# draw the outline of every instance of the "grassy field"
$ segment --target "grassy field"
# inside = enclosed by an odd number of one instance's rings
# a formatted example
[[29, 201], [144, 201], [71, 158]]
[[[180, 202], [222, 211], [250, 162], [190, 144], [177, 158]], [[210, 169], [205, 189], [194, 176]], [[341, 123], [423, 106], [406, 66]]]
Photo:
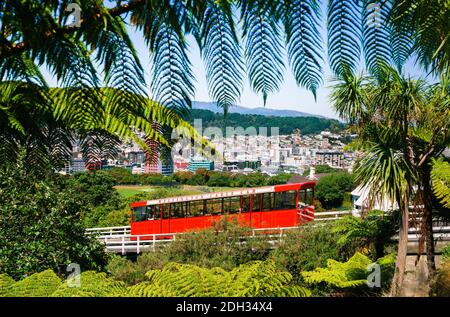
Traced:
[[148, 192], [154, 190], [154, 187], [150, 186], [129, 186], [122, 185], [118, 186], [115, 186], [116, 189], [122, 197], [127, 198], [133, 196], [142, 192]]
[[[147, 186], [131, 185], [119, 185], [115, 187], [116, 189], [122, 197], [127, 198], [143, 192], [150, 192], [160, 187], [155, 186], [151, 186], [145, 185]], [[223, 191], [236, 190], [239, 188], [222, 187], [218, 187], [196, 186], [191, 186], [185, 185], [178, 189], [186, 191], [186, 195], [194, 194], [197, 192], [202, 193]]]

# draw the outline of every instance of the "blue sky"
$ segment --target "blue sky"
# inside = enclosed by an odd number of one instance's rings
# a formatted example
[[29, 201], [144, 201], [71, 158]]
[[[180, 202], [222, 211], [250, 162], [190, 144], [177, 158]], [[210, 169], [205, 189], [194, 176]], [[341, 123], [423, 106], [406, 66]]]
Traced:
[[[323, 55], [324, 59], [324, 84], [317, 90], [317, 100], [315, 100], [311, 92], [297, 85], [289, 66], [286, 55], [285, 62], [286, 69], [284, 73], [284, 81], [279, 91], [269, 96], [267, 102], [266, 107], [277, 109], [287, 109], [294, 110], [321, 115], [333, 118], [337, 117], [329, 101], [329, 97], [332, 75], [327, 61], [326, 50]], [[212, 101], [208, 93], [204, 65], [195, 39], [190, 34], [187, 38], [188, 42], [189, 52], [188, 56], [192, 64], [193, 72], [195, 79], [195, 96], [192, 100], [201, 101]], [[134, 28], [128, 27], [131, 37], [140, 58], [145, 71], [147, 85], [150, 81], [150, 58], [148, 49], [145, 44], [142, 34], [134, 31]], [[238, 104], [250, 108], [263, 106], [262, 96], [253, 92], [250, 87], [248, 77], [244, 77], [244, 89]], [[414, 65], [414, 60], [409, 60], [405, 66], [405, 71], [415, 77], [423, 75], [419, 68]], [[51, 86], [56, 86], [56, 81], [44, 70], [45, 76]], [[325, 21], [321, 27], [322, 40], [325, 44], [326, 38]], [[322, 16], [326, 17], [326, 1], [322, 1]], [[238, 34], [241, 33], [238, 27]]]
[[[277, 109], [287, 109], [294, 110], [321, 115], [333, 118], [337, 117], [329, 102], [329, 97], [332, 75], [327, 61], [326, 50], [323, 55], [325, 61], [323, 66], [324, 74], [324, 84], [317, 90], [317, 100], [315, 100], [313, 94], [309, 91], [297, 85], [285, 55], [285, 72], [284, 81], [279, 91], [269, 96], [267, 102], [266, 107]], [[208, 94], [204, 64], [201, 58], [197, 43], [192, 36], [188, 36], [189, 58], [192, 64], [194, 76], [196, 80], [195, 89], [196, 91], [194, 100], [199, 101], [212, 101]], [[146, 72], [146, 79], [149, 83], [150, 73], [150, 61], [147, 47], [146, 47], [141, 34], [137, 33], [130, 27], [129, 29], [131, 37], [139, 54], [143, 66]], [[254, 93], [250, 87], [249, 81], [247, 76], [244, 77], [244, 89], [238, 104], [250, 108], [263, 106], [263, 101], [262, 96]], [[422, 72], [415, 66], [413, 61], [409, 60], [405, 66], [405, 71], [414, 76], [419, 76]], [[323, 23], [320, 30], [322, 35], [322, 39], [324, 43], [323, 47], [326, 48], [326, 30], [325, 19], [323, 18]], [[322, 1], [322, 17], [326, 17], [326, 5], [327, 1]], [[238, 26], [238, 34], [242, 34]]]

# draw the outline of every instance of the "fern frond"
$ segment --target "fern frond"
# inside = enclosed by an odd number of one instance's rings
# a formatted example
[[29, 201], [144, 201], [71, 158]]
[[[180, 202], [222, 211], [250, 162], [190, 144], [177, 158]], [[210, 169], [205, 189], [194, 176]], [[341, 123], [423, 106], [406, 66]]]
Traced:
[[315, 0], [291, 0], [285, 2], [285, 13], [284, 22], [286, 33], [288, 49], [289, 61], [294, 73], [294, 75], [298, 84], [312, 91], [315, 97], [317, 90], [323, 81], [322, 76], [322, 66], [323, 61], [322, 52], [322, 39], [319, 31], [321, 16], [319, 3]]
[[239, 100], [243, 86], [243, 64], [241, 50], [235, 33], [231, 2], [227, 1], [216, 2], [212, 0], [208, 0], [201, 22], [201, 53], [206, 65], [206, 74], [210, 96], [216, 102], [219, 107], [223, 108], [225, 114], [227, 114], [229, 108]]
[[33, 274], [29, 276], [24, 279], [13, 284], [10, 288], [10, 295], [18, 297], [48, 297], [60, 287], [62, 283], [60, 279], [51, 269], [38, 273]]
[[277, 271], [273, 261], [269, 260], [264, 262], [260, 261], [251, 262], [242, 265], [228, 272], [220, 268], [215, 268], [209, 269], [187, 264], [169, 263], [161, 270], [150, 270], [146, 275], [149, 281], [129, 288], [129, 295], [136, 296], [176, 296], [191, 297], [205, 296], [209, 297], [238, 296], [310, 296], [310, 291], [301, 287], [290, 285], [292, 278], [290, 273]]
[[[391, 9], [391, 5], [390, 1], [380, 0], [366, 0], [362, 2], [362, 10], [363, 48], [366, 67], [372, 75], [380, 75], [380, 68], [384, 65], [388, 65], [393, 51], [391, 47], [389, 27], [388, 26], [388, 17]], [[396, 48], [402, 50], [403, 48], [399, 47], [402, 43], [396, 43]], [[398, 54], [398, 50], [394, 53]]]
[[8, 297], [13, 296], [11, 289], [12, 287], [15, 283], [14, 279], [12, 279], [9, 275], [5, 274], [0, 274], [0, 297]]
[[434, 159], [432, 165], [433, 163], [433, 167], [431, 173], [433, 191], [436, 196], [446, 208], [450, 208], [450, 163], [446, 162], [441, 158], [439, 159]]
[[190, 63], [186, 52], [187, 48], [184, 38], [173, 29], [170, 25], [164, 23], [159, 26], [153, 47], [151, 48], [153, 52], [152, 73], [152, 88], [154, 99], [166, 107], [180, 114], [185, 114], [191, 107], [191, 99], [194, 94], [194, 88], [192, 80], [193, 76]]
[[316, 284], [325, 283], [337, 288], [350, 288], [364, 286], [367, 282], [367, 273], [366, 269], [371, 262], [369, 258], [357, 252], [346, 262], [341, 263], [331, 259], [327, 260], [327, 268], [317, 268], [313, 271], [306, 271], [300, 273], [307, 284]]
[[359, 1], [351, 0], [330, 0], [328, 4], [328, 50], [329, 62], [332, 70], [335, 74], [340, 75], [348, 68], [353, 72], [356, 70], [359, 63], [361, 50], [359, 39], [361, 38], [361, 7]]
[[[123, 282], [116, 281], [107, 277], [105, 273], [99, 273], [92, 271], [86, 271], [77, 276], [67, 280], [54, 291], [51, 295], [53, 297], [117, 297], [126, 296], [127, 290]], [[79, 279], [80, 287], [69, 287], [69, 285], [73, 285], [77, 280], [75, 279]]]
[[278, 91], [283, 79], [283, 72], [284, 68], [283, 57], [283, 45], [278, 21], [275, 17], [273, 12], [274, 8], [268, 2], [258, 0], [256, 1], [244, 1], [242, 7], [243, 31], [243, 36], [245, 40], [245, 55], [247, 62], [248, 75], [252, 89], [257, 93], [261, 93], [263, 97], [263, 102], [265, 106], [268, 94]]

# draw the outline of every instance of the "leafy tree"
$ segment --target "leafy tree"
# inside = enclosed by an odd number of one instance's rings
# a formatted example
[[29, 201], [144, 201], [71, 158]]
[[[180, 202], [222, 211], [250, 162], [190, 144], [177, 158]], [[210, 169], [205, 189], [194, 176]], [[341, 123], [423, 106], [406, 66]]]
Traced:
[[[319, 174], [324, 173], [333, 173], [338, 171], [340, 171], [336, 169], [331, 167], [328, 165], [316, 165], [315, 168], [315, 173]], [[309, 168], [304, 171], [303, 176], [307, 176], [310, 174], [310, 170]]]
[[353, 184], [353, 180], [351, 175], [347, 173], [335, 173], [321, 177], [318, 183], [315, 188], [315, 193], [317, 198], [325, 208], [330, 208], [337, 207], [341, 206], [345, 197], [345, 193], [352, 190]]
[[[434, 258], [434, 247], [432, 229], [432, 212], [433, 208], [431, 172], [434, 158], [438, 158], [450, 143], [449, 98], [450, 94], [448, 78], [443, 78], [438, 84], [428, 85], [421, 79], [416, 80], [403, 76], [393, 68], [384, 65], [377, 77], [367, 76], [356, 76], [348, 72], [344, 73], [334, 88], [332, 99], [337, 111], [342, 118], [350, 122], [359, 135], [359, 142], [365, 154], [354, 170], [356, 184], [368, 185], [370, 190], [369, 204], [373, 204], [375, 197], [384, 197], [400, 206], [402, 223], [400, 227], [398, 257], [395, 276], [393, 280], [392, 295], [398, 294], [402, 284], [405, 267], [409, 212], [411, 203], [414, 205], [414, 210], [422, 215], [423, 223], [421, 224], [426, 242], [428, 269], [431, 277], [435, 269]], [[410, 202], [410, 196], [414, 196], [414, 201]]]
[[301, 283], [300, 271], [313, 270], [314, 268], [326, 265], [327, 259], [346, 260], [349, 255], [350, 249], [353, 255], [354, 249], [354, 245], [341, 245], [337, 243], [340, 235], [332, 231], [333, 224], [329, 223], [320, 226], [304, 225], [301, 229], [287, 232], [279, 247], [274, 250], [271, 255], [279, 267], [284, 269], [290, 272], [297, 283]]
[[86, 204], [95, 207], [108, 203], [112, 204], [116, 204], [119, 199], [119, 195], [114, 188], [116, 184], [114, 178], [103, 172], [91, 172], [89, 173], [78, 173], [69, 178], [68, 183], [68, 187], [77, 193], [77, 198], [81, 200]]
[[65, 266], [71, 263], [78, 263], [82, 269], [101, 269], [106, 263], [106, 259], [103, 246], [94, 239], [87, 236], [80, 220], [81, 214], [85, 209], [83, 202], [76, 198], [76, 193], [71, 190], [60, 190], [56, 181], [48, 180], [41, 180], [35, 176], [27, 174], [21, 165], [0, 170], [0, 220], [1, 229], [0, 234], [0, 265], [1, 271], [15, 278], [20, 278], [49, 268], [59, 272], [65, 271]]

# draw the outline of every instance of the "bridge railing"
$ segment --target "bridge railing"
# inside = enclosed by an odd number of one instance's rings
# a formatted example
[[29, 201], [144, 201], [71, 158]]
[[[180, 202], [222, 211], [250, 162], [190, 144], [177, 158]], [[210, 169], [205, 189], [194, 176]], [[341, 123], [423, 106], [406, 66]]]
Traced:
[[314, 213], [315, 221], [324, 221], [335, 220], [347, 215], [351, 215], [352, 213], [351, 209], [346, 211], [340, 211], [320, 212], [316, 212]]
[[163, 234], [154, 234], [132, 235], [126, 234], [128, 235], [98, 236], [98, 239], [104, 243], [107, 251], [125, 254], [128, 252], [137, 253], [138, 255], [142, 251], [150, 250], [155, 252], [156, 248], [156, 245], [170, 242], [175, 241], [177, 236], [181, 234], [175, 233], [167, 233]]
[[129, 226], [117, 226], [113, 227], [108, 227], [90, 228], [86, 229], [86, 234], [90, 235], [107, 236], [120, 235], [124, 235], [131, 234], [131, 227]]

